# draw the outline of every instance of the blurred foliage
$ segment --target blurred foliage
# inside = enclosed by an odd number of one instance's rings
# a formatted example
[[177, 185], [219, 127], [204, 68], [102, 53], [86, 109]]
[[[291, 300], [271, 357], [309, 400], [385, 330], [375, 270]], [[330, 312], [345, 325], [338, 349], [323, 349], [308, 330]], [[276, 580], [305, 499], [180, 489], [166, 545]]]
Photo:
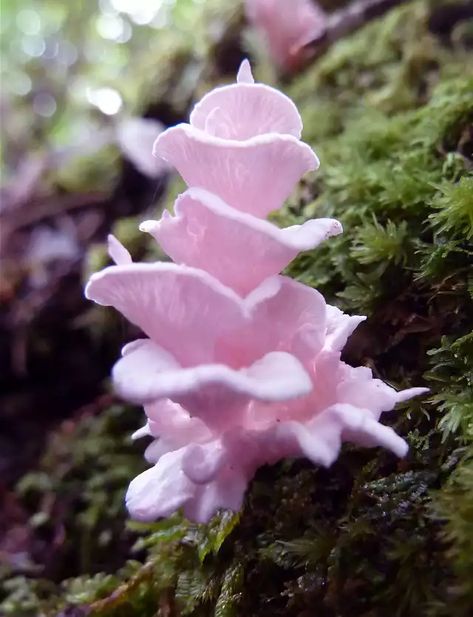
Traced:
[[115, 145], [115, 130], [123, 118], [143, 113], [157, 102], [161, 104], [157, 112], [165, 123], [183, 119], [201, 77], [203, 63], [209, 52], [222, 38], [225, 29], [241, 16], [240, 6], [231, 4], [225, 9], [220, 0], [177, 0], [83, 0], [69, 4], [59, 0], [50, 0], [40, 3], [33, 0], [2, 0], [0, 25], [2, 62], [1, 75], [3, 85], [1, 110], [3, 132], [1, 166], [3, 180], [11, 178], [25, 155], [48, 156], [53, 172], [44, 182], [46, 186], [51, 182], [69, 190], [106, 190], [118, 175], [118, 157], [110, 154], [109, 147]]
[[[468, 617], [473, 605], [472, 553], [473, 505], [473, 378], [473, 288], [472, 269], [473, 204], [472, 161], [473, 84], [464, 25], [456, 25], [439, 39], [429, 28], [432, 12], [442, 3], [423, 0], [406, 4], [334, 46], [326, 55], [284, 87], [303, 112], [306, 138], [315, 148], [323, 163], [315, 179], [303, 182], [289, 204], [273, 218], [284, 226], [315, 216], [336, 216], [344, 224], [344, 234], [301, 256], [287, 269], [290, 275], [318, 288], [342, 309], [370, 317], [352, 338], [346, 352], [348, 362], [370, 365], [379, 376], [396, 386], [426, 385], [432, 390], [426, 400], [414, 400], [386, 418], [411, 444], [409, 456], [400, 462], [387, 452], [363, 450], [347, 445], [337, 463], [327, 471], [298, 460], [259, 470], [240, 514], [221, 513], [207, 526], [192, 525], [177, 516], [149, 525], [127, 523], [120, 505], [125, 485], [143, 463], [136, 449], [125, 441], [138, 413], [118, 406], [78, 421], [64, 439], [63, 429], [53, 436], [40, 468], [19, 483], [26, 509], [35, 513], [30, 526], [50, 525], [41, 505], [48, 494], [66, 495], [73, 504], [64, 517], [68, 540], [55, 558], [75, 568], [72, 578], [54, 583], [39, 576], [32, 578], [5, 571], [2, 611], [9, 616], [90, 615], [96, 617], [247, 617], [377, 617]], [[169, 72], [157, 100], [188, 86], [188, 97], [216, 78], [214, 62], [187, 83], [187, 72], [175, 76], [167, 59], [162, 68]], [[119, 235], [128, 239], [129, 224], [120, 223]], [[148, 250], [138, 241], [133, 251]], [[150, 89], [155, 76], [145, 76]], [[114, 549], [123, 542], [123, 553]]]

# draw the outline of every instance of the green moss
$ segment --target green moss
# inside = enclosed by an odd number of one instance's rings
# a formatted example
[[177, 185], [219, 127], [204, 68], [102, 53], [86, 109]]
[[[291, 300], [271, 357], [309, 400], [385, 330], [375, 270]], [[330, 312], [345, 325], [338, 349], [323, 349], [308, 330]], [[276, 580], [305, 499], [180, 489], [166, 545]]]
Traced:
[[432, 207], [439, 211], [429, 216], [433, 226], [437, 233], [442, 234], [447, 234], [458, 233], [459, 237], [468, 240], [473, 239], [473, 177], [462, 177], [457, 184], [446, 183], [440, 187], [440, 190], [433, 202]]
[[[442, 532], [446, 543], [449, 547], [448, 556], [453, 564], [456, 577], [453, 592], [457, 598], [458, 613], [468, 615], [473, 602], [473, 582], [471, 576], [473, 569], [473, 536], [471, 532], [473, 524], [473, 463], [470, 450], [466, 458], [455, 470], [442, 492], [439, 493], [434, 503], [434, 515], [444, 522]], [[447, 607], [441, 606], [437, 614], [448, 615]]]
[[65, 190], [70, 192], [96, 191], [107, 195], [114, 187], [119, 176], [120, 167], [119, 160], [119, 150], [113, 145], [108, 145], [86, 154], [75, 156], [71, 156], [59, 165], [52, 175], [51, 181], [61, 190]]

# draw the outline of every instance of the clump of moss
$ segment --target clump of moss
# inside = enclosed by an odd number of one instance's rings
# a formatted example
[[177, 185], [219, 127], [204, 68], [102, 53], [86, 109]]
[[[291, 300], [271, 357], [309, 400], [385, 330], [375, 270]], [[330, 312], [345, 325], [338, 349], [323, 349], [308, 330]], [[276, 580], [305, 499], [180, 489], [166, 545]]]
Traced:
[[[150, 525], [131, 525], [140, 538], [128, 557], [146, 556], [141, 564], [133, 560], [114, 573], [69, 580], [38, 604], [46, 615], [67, 605], [95, 617], [209, 616], [306, 617], [372, 617], [383, 614], [401, 617], [468, 617], [473, 602], [471, 529], [473, 525], [473, 381], [473, 280], [471, 275], [473, 223], [471, 137], [473, 80], [467, 75], [466, 52], [454, 37], [440, 42], [429, 30], [429, 14], [436, 3], [414, 2], [401, 7], [337, 45], [289, 86], [289, 93], [304, 112], [306, 136], [322, 159], [322, 169], [313, 182], [302, 184], [295, 198], [276, 219], [284, 226], [315, 216], [335, 216], [343, 222], [345, 234], [300, 257], [289, 267], [288, 274], [320, 289], [330, 301], [353, 313], [365, 312], [370, 319], [352, 338], [345, 356], [350, 363], [367, 365], [394, 386], [427, 385], [431, 391], [427, 399], [414, 401], [386, 417], [410, 441], [410, 455], [399, 462], [390, 453], [346, 447], [336, 464], [327, 471], [299, 460], [259, 470], [240, 515], [221, 513], [207, 526], [190, 525], [178, 516]], [[102, 555], [96, 529], [113, 529], [112, 538], [122, 538], [124, 513], [119, 504], [125, 481], [134, 475], [138, 463], [134, 456], [113, 471], [114, 462], [124, 446], [124, 435], [113, 433], [112, 459], [97, 457], [102, 470], [97, 479], [81, 458], [77, 468], [89, 471], [75, 482], [88, 497], [89, 536], [95, 571]], [[22, 614], [12, 599], [40, 594], [36, 586], [11, 578], [7, 605], [10, 615]], [[119, 474], [112, 493], [107, 474]], [[71, 477], [60, 486], [71, 488]]]
[[[8, 615], [37, 615], [40, 607], [55, 606], [64, 589], [68, 590], [64, 602], [73, 596], [72, 590], [86, 587], [102, 593], [104, 589], [111, 590], [111, 582], [117, 578], [99, 574], [101, 570], [114, 571], [124, 563], [135, 536], [125, 530], [125, 514], [123, 506], [123, 495], [131, 475], [144, 470], [141, 448], [131, 442], [128, 435], [140, 425], [141, 412], [119, 405], [110, 405], [110, 396], [105, 396], [83, 411], [78, 418], [65, 421], [51, 436], [45, 452], [36, 470], [25, 475], [18, 484], [16, 491], [30, 517], [24, 526], [30, 537], [27, 569], [36, 575], [31, 583], [16, 571], [15, 562], [0, 572], [0, 579], [4, 589], [0, 596], [1, 612]], [[87, 572], [83, 587], [76, 581], [64, 587], [59, 586], [60, 580]], [[97, 573], [88, 584], [88, 576]]]

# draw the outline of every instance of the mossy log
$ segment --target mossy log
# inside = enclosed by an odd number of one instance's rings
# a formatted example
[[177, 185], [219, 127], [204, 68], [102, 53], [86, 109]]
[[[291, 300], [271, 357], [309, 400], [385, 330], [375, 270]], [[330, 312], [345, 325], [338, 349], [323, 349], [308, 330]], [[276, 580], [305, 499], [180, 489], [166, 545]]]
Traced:
[[[79, 561], [77, 576], [57, 584], [21, 577], [7, 576], [3, 611], [9, 615], [90, 615], [94, 617], [406, 617], [468, 617], [473, 609], [473, 391], [473, 75], [471, 69], [471, 24], [458, 20], [439, 33], [433, 26], [439, 2], [419, 1], [405, 4], [340, 42], [284, 87], [303, 112], [306, 139], [321, 157], [321, 172], [299, 187], [297, 194], [275, 220], [282, 225], [299, 223], [313, 216], [334, 216], [342, 222], [345, 234], [300, 257], [289, 268], [288, 274], [319, 289], [332, 302], [349, 312], [368, 315], [368, 320], [351, 339], [345, 358], [350, 363], [367, 365], [394, 387], [428, 386], [431, 394], [391, 413], [387, 419], [410, 444], [409, 456], [400, 462], [387, 452], [346, 446], [337, 463], [325, 470], [303, 461], [288, 461], [257, 472], [241, 514], [221, 513], [208, 526], [191, 525], [178, 516], [150, 525], [126, 524], [121, 500], [126, 482], [142, 465], [138, 449], [126, 443], [128, 431], [140, 421], [140, 412], [115, 405], [61, 429], [52, 441], [40, 469], [22, 480], [19, 489], [31, 509], [41, 509], [45, 492], [70, 495], [68, 519], [63, 522], [69, 545], [57, 558], [60, 564]], [[39, 518], [35, 524], [44, 533], [53, 524]]]

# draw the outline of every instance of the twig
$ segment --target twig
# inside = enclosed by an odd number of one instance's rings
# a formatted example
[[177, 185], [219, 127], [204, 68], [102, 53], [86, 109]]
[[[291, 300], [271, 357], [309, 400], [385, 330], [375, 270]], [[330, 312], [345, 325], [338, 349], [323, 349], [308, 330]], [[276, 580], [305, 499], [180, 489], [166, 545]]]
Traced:
[[304, 46], [304, 50], [308, 59], [312, 60], [323, 54], [334, 43], [374, 19], [381, 16], [393, 7], [404, 3], [407, 0], [359, 0], [344, 8], [336, 11], [327, 17], [327, 24], [325, 29], [321, 34]]
[[107, 193], [101, 192], [89, 192], [91, 193], [73, 194], [33, 200], [29, 204], [28, 210], [23, 209], [20, 216], [16, 214], [12, 211], [3, 213], [3, 221], [10, 227], [10, 231], [16, 231], [40, 222], [45, 219], [52, 218], [56, 216], [61, 215], [69, 211], [100, 204], [106, 201], [111, 197]]

